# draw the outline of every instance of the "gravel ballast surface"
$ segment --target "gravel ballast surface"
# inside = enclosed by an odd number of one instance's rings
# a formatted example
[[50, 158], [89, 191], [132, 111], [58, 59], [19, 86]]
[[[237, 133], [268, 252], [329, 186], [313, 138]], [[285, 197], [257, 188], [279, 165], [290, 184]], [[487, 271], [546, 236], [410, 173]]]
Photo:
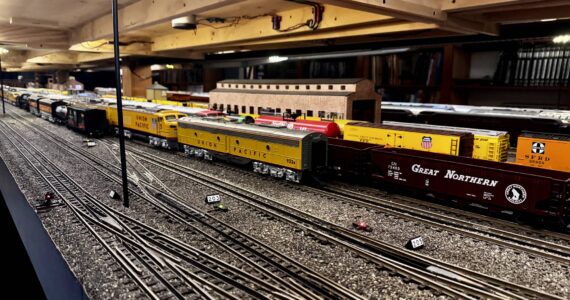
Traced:
[[[490, 244], [439, 229], [429, 227], [424, 224], [405, 220], [389, 214], [380, 213], [305, 192], [273, 180], [250, 174], [245, 175], [239, 170], [201, 161], [134, 143], [127, 146], [154, 154], [221, 178], [335, 224], [349, 228], [354, 220], [365, 220], [374, 230], [369, 233], [362, 233], [377, 239], [401, 247], [411, 238], [419, 235], [424, 237], [427, 246], [420, 253], [460, 266], [566, 298], [570, 297], [570, 276], [569, 267]], [[230, 209], [229, 213], [211, 212], [219, 219], [279, 250], [327, 277], [368, 298], [395, 299], [402, 298], [429, 299], [437, 297], [429, 290], [420, 289], [416, 284], [404, 282], [401, 278], [379, 269], [341, 247], [322, 244], [296, 228], [279, 221], [254, 212], [249, 206], [236, 199], [225, 197], [224, 202]], [[84, 284], [89, 295], [95, 298], [126, 298], [132, 295], [117, 284], [117, 275], [111, 270], [110, 263], [97, 248], [79, 241], [87, 239], [89, 235], [67, 225], [72, 217], [65, 207], [61, 207], [39, 217], [76, 275]], [[156, 212], [148, 205], [135, 203], [128, 209], [123, 209], [118, 202], [109, 200], [107, 196], [109, 190], [121, 191], [120, 186], [97, 174], [82, 162], [72, 157], [12, 120], [10, 124], [49, 157], [61, 163], [62, 169], [72, 171], [76, 181], [98, 198], [135, 217], [145, 223], [224, 260], [230, 261], [234, 258], [218, 246], [199, 244], [193, 235], [185, 232], [185, 226], [156, 217]], [[209, 209], [204, 203], [205, 196], [215, 192], [163, 169], [141, 161], [144, 166], [190, 204], [202, 210]], [[34, 199], [42, 192], [40, 187], [32, 181], [33, 174], [17, 156], [9, 144], [0, 140], [0, 153], [11, 169], [28, 199]], [[57, 126], [29, 115], [29, 120], [35, 124], [44, 127], [77, 145], [83, 145], [83, 137], [61, 126]], [[91, 153], [108, 161], [117, 161], [112, 149], [99, 142], [96, 147], [85, 149]], [[139, 177], [144, 177], [144, 170], [129, 156], [134, 169], [140, 170]], [[78, 238], [73, 235], [75, 231], [85, 235]]]
[[[301, 263], [367, 298], [397, 299], [404, 298], [432, 299], [437, 297], [430, 290], [420, 289], [416, 284], [403, 282], [402, 278], [380, 269], [355, 256], [345, 249], [322, 244], [297, 229], [276, 220], [272, 220], [255, 213], [235, 200], [225, 199], [232, 208], [229, 213], [216, 213], [217, 217], [293, 258]], [[87, 233], [81, 238], [72, 238], [68, 231], [73, 229], [66, 225], [72, 217], [69, 212], [64, 216], [53, 217], [60, 222], [48, 222], [49, 217], [60, 211], [65, 211], [65, 206], [41, 216], [42, 220], [65, 258], [92, 298], [127, 298], [133, 295], [117, 286], [118, 279], [113, 273], [110, 261], [107, 266], [100, 261], [108, 260], [92, 252], [97, 248], [83, 241], [90, 239]], [[95, 173], [84, 163], [52, 145], [13, 119], [9, 125], [13, 127], [29, 141], [45, 153], [51, 159], [59, 162], [62, 169], [72, 173], [75, 180], [96, 197], [120, 209], [120, 203], [108, 199], [107, 194], [110, 189], [120, 191], [120, 186]], [[149, 225], [191, 244], [192, 236], [185, 236], [184, 226], [167, 222], [155, 216], [156, 212], [147, 205], [133, 203], [130, 209], [122, 210]], [[28, 181], [35, 176], [17, 156], [14, 150], [7, 144], [2, 142], [0, 148], [3, 157], [11, 169], [25, 170], [27, 174], [16, 174], [19, 185], [28, 187], [27, 198], [34, 199], [41, 191], [41, 187], [35, 187]], [[163, 180], [184, 197], [201, 209], [205, 209], [203, 197], [211, 192], [201, 186], [192, 184], [172, 184], [167, 180]], [[53, 125], [31, 116], [27, 118], [35, 124], [45, 127], [78, 145], [82, 145], [83, 138], [63, 127]], [[230, 259], [225, 252], [213, 245], [194, 245], [224, 260]], [[99, 143], [96, 147], [89, 149], [108, 161], [115, 159], [108, 148]], [[176, 176], [169, 175], [171, 181], [177, 181]], [[228, 202], [235, 201], [235, 205]]]

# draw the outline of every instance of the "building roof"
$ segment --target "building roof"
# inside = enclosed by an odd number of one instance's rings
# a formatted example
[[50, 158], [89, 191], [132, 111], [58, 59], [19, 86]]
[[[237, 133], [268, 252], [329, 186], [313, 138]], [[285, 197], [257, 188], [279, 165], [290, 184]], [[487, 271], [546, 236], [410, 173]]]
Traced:
[[209, 91], [211, 95], [217, 93], [231, 93], [254, 94], [258, 94], [281, 95], [287, 95], [310, 96], [337, 96], [346, 97], [356, 92], [352, 91], [316, 91], [294, 90], [255, 90], [233, 89], [229, 89], [220, 88]]
[[218, 83], [239, 84], [300, 84], [298, 85], [305, 84], [355, 84], [361, 81], [368, 80], [364, 78], [320, 78], [318, 79], [261, 79], [247, 80], [231, 79], [219, 81]]

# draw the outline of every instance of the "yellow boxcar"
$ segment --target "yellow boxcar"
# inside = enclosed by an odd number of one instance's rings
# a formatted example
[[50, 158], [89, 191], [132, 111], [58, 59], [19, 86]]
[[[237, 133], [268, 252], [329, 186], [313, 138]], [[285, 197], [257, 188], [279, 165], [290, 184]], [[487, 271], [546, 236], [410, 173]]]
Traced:
[[519, 164], [534, 167], [570, 172], [570, 135], [556, 134], [534, 133], [527, 132], [519, 135], [518, 139], [516, 155], [516, 163]]
[[409, 123], [401, 122], [384, 121], [382, 124], [395, 126], [399, 126], [415, 128], [423, 128], [437, 130], [443, 130], [448, 131], [473, 133], [474, 137], [472, 158], [487, 160], [493, 161], [505, 162], [507, 159], [510, 146], [509, 139], [510, 137], [507, 131], [498, 131], [470, 128], [456, 127], [426, 124]]
[[400, 126], [393, 126], [374, 123], [350, 123], [344, 126], [344, 139], [347, 140], [382, 145], [389, 147], [403, 148], [458, 156], [464, 156], [471, 157], [473, 150], [473, 134], [420, 128], [412, 128]]
[[318, 168], [324, 168], [326, 164], [327, 137], [321, 134], [313, 132], [294, 131], [286, 129], [269, 128], [246, 124], [241, 124], [211, 121], [188, 117], [178, 121], [178, 142], [182, 145], [187, 154], [210, 159], [216, 157], [226, 160], [242, 163], [252, 162], [254, 172], [266, 174], [296, 182], [300, 181], [303, 172], [312, 171]]
[[[123, 119], [124, 127], [129, 131], [124, 134], [128, 137], [136, 136], [148, 139], [151, 145], [158, 146], [171, 149], [176, 148], [177, 132], [177, 119], [187, 116], [177, 111], [148, 108], [133, 108], [128, 106], [123, 108]], [[118, 127], [118, 117], [116, 105], [110, 105], [106, 107], [107, 117], [110, 126], [114, 127]]]

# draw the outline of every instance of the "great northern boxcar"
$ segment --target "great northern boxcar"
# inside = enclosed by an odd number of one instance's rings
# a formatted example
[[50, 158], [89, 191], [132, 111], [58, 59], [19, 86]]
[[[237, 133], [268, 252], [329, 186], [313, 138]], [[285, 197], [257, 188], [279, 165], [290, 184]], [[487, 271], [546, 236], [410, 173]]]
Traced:
[[101, 136], [107, 133], [109, 127], [107, 122], [105, 110], [99, 109], [95, 106], [76, 104], [67, 107], [67, 127], [87, 135], [96, 136]]
[[210, 121], [187, 117], [178, 120], [178, 141], [183, 147], [187, 154], [211, 159], [215, 157], [234, 162], [251, 163], [255, 172], [289, 180], [295, 182], [299, 182], [305, 172], [313, 172], [326, 169], [327, 153], [327, 137], [321, 133], [262, 127], [248, 124], [240, 124]]
[[401, 149], [382, 149], [376, 148], [371, 150], [372, 164], [372, 178], [384, 182], [401, 186], [438, 197], [458, 200], [467, 203], [473, 203], [495, 209], [526, 213], [535, 216], [553, 218], [568, 224], [570, 220], [570, 173], [535, 168], [511, 164], [465, 158]]

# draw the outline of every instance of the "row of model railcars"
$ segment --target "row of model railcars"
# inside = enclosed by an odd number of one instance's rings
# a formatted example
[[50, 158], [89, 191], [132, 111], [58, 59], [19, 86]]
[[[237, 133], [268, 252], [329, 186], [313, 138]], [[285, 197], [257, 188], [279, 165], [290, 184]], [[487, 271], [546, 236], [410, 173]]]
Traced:
[[475, 123], [479, 129], [508, 131], [510, 138], [511, 145], [517, 145], [518, 137], [522, 132], [527, 131], [563, 134], [570, 134], [570, 113], [559, 111], [530, 110], [499, 108], [480, 108], [461, 106], [446, 106], [416, 105], [400, 103], [389, 103], [383, 105], [381, 113], [382, 120], [387, 121], [440, 125], [458, 127], [472, 127]]
[[[390, 148], [373, 144], [328, 137], [323, 133], [232, 123], [219, 119], [214, 121], [193, 117], [185, 117], [182, 113], [169, 110], [131, 107], [127, 105], [124, 112], [125, 126], [132, 134], [141, 134], [149, 139], [150, 144], [171, 148], [175, 139], [177, 148], [192, 156], [248, 164], [255, 172], [298, 182], [309, 174], [318, 174], [369, 182], [373, 184], [399, 188], [403, 190], [476, 205], [499, 211], [512, 211], [550, 220], [563, 225], [570, 223], [570, 173], [492, 161], [478, 160], [466, 157], [400, 148], [396, 142], [399, 137], [391, 131], [400, 127], [389, 125], [346, 124], [345, 135], [351, 135], [351, 126], [359, 126], [358, 130], [372, 131], [383, 130], [384, 138], [395, 139]], [[116, 109], [113, 104], [97, 105], [73, 104], [67, 106], [67, 126], [76, 129], [83, 128], [83, 132], [108, 129], [96, 127], [103, 123], [111, 128], [116, 125]], [[457, 141], [456, 148], [441, 148], [452, 152], [473, 151], [473, 137], [460, 132], [451, 132], [451, 136]], [[441, 140], [431, 139], [431, 146], [422, 138], [431, 134], [427, 128], [424, 133], [416, 130], [425, 145], [419, 147], [434, 147]], [[93, 116], [95, 111], [99, 112], [95, 119], [87, 117], [87, 112]]]

